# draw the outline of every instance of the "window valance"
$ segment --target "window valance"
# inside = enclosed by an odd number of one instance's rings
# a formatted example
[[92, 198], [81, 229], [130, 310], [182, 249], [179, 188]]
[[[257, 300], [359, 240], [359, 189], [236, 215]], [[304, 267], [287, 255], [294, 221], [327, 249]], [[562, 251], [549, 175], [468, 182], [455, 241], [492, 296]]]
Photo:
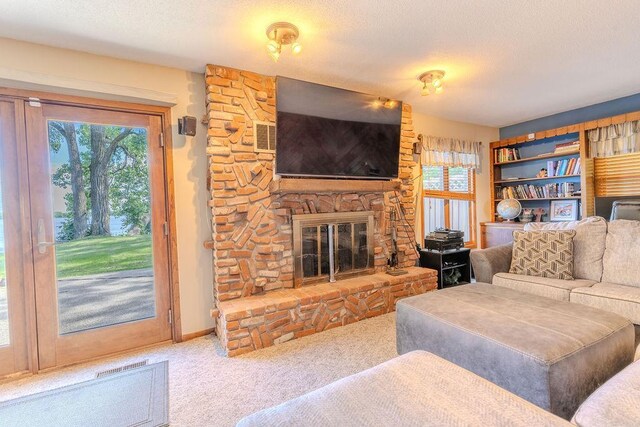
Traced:
[[419, 135], [418, 138], [422, 146], [421, 160], [423, 166], [439, 166], [456, 167], [479, 168], [480, 164], [479, 151], [480, 153], [480, 142], [469, 141], [452, 138]]
[[587, 136], [590, 146], [590, 152], [592, 157], [608, 157], [621, 154], [635, 153], [640, 151], [640, 139], [637, 134], [640, 133], [640, 126], [639, 121], [630, 121], [625, 123], [615, 124], [598, 128], [587, 131]]

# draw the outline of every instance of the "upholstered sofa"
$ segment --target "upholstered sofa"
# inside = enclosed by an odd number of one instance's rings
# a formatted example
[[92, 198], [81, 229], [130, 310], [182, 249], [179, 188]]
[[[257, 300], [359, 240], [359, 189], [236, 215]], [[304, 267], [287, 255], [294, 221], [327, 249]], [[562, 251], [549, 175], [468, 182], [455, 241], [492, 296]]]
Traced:
[[572, 229], [576, 231], [574, 239], [574, 259], [573, 280], [554, 279], [509, 273], [512, 255], [511, 244], [471, 252], [471, 260], [477, 281], [489, 283], [559, 300], [563, 300], [590, 306], [616, 313], [631, 320], [635, 325], [640, 325], [640, 221], [628, 220], [616, 220], [609, 222], [600, 217], [589, 217], [584, 220], [558, 223], [527, 223], [523, 230], [528, 231], [547, 229]]
[[632, 364], [610, 379], [586, 399], [575, 413], [571, 423], [544, 410], [480, 377], [446, 360], [427, 352], [414, 351], [395, 358], [370, 369], [345, 378], [274, 407], [265, 409], [239, 420], [238, 427], [269, 426], [442, 426], [446, 425], [521, 426], [572, 426], [588, 427], [611, 426], [625, 427], [637, 426], [640, 419], [640, 361]]

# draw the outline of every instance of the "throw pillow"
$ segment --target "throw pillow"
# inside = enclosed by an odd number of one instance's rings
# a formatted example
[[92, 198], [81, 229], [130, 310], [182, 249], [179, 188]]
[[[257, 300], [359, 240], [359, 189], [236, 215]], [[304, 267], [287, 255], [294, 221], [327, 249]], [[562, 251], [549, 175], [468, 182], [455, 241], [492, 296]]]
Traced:
[[573, 237], [577, 234], [575, 230], [547, 230], [543, 231], [514, 231], [513, 252], [510, 273], [533, 276], [569, 280], [573, 280]]
[[573, 240], [574, 248], [574, 264], [573, 277], [577, 279], [585, 279], [600, 282], [602, 277], [603, 267], [603, 258], [605, 251], [605, 244], [607, 237], [607, 223], [605, 219], [601, 217], [593, 216], [579, 221], [559, 222], [533, 222], [525, 224], [524, 231], [559, 230], [575, 230], [576, 234]]

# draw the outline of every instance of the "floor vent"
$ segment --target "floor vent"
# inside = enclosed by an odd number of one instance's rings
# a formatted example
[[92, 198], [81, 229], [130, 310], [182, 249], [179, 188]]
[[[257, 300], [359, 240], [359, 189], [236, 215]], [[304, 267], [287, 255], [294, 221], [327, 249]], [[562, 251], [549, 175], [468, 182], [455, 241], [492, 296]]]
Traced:
[[148, 360], [143, 360], [145, 361], [138, 362], [131, 364], [126, 365], [97, 373], [95, 378], [100, 378], [106, 376], [111, 375], [122, 372], [141, 367], [147, 365]]

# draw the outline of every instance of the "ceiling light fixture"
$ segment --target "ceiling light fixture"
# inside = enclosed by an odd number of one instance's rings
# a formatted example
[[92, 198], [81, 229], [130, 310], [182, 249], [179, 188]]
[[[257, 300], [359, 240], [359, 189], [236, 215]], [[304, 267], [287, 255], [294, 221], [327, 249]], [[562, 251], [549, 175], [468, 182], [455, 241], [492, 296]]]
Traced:
[[423, 83], [423, 87], [421, 92], [422, 96], [427, 96], [433, 93], [438, 94], [442, 93], [443, 89], [443, 80], [445, 72], [441, 70], [432, 70], [421, 74], [417, 79]]
[[277, 62], [282, 51], [282, 46], [290, 45], [293, 54], [299, 54], [302, 49], [302, 45], [297, 42], [299, 35], [299, 30], [295, 25], [285, 22], [278, 22], [270, 25], [266, 30], [266, 34], [269, 39], [269, 41], [266, 46], [269, 54], [274, 61]]
[[398, 105], [398, 101], [393, 100], [388, 98], [380, 97], [379, 97], [373, 101], [372, 105], [374, 109], [376, 109], [382, 107], [389, 109], [393, 109], [394, 108]]

